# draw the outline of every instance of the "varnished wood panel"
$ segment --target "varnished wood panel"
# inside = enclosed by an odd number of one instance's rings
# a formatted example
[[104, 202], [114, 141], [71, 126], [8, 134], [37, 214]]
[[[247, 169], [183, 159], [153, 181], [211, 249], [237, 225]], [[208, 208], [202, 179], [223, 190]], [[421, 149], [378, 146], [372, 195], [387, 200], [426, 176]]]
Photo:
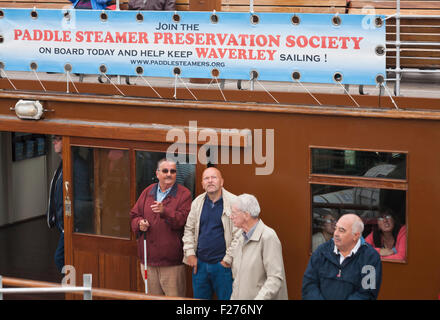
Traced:
[[[253, 0], [254, 6], [262, 6], [266, 5], [277, 6], [332, 6], [346, 6], [346, 0], [317, 0], [313, 1], [305, 0]], [[250, 1], [248, 0], [222, 0], [222, 5], [249, 5]]]
[[124, 290], [128, 291], [133, 290], [131, 283], [131, 278], [132, 268], [130, 256], [119, 255], [115, 252], [114, 254], [103, 253], [99, 254], [100, 268], [100, 274], [102, 275], [100, 278], [100, 287], [102, 288]]
[[91, 251], [79, 250], [75, 248], [73, 251], [73, 266], [75, 267], [76, 271], [77, 284], [75, 285], [81, 286], [83, 281], [83, 274], [92, 274], [92, 287], [99, 287], [100, 281], [100, 272], [98, 255], [94, 252]]
[[[438, 144], [440, 140], [439, 119], [419, 119], [408, 116], [412, 111], [387, 110], [396, 117], [364, 116], [373, 112], [381, 113], [381, 109], [353, 108], [344, 112], [342, 107], [331, 115], [332, 107], [303, 107], [308, 113], [297, 112], [296, 107], [268, 105], [234, 107], [220, 103], [212, 108], [193, 108], [194, 102], [188, 102], [189, 108], [165, 107], [150, 106], [148, 101], [142, 106], [130, 106], [129, 99], [122, 100], [120, 105], [112, 98], [114, 105], [106, 104], [98, 105], [91, 103], [86, 106], [89, 112], [103, 107], [112, 108], [113, 112], [123, 114], [128, 124], [145, 119], [152, 122], [160, 120], [169, 125], [182, 125], [195, 118], [199, 126], [208, 127], [226, 123], [230, 127], [275, 129], [274, 153], [274, 172], [266, 176], [255, 176], [256, 165], [219, 165], [225, 180], [224, 188], [236, 194], [245, 193], [255, 194], [260, 202], [262, 220], [276, 230], [282, 244], [290, 299], [299, 299], [301, 295], [301, 280], [308, 262], [311, 237], [310, 218], [311, 213], [309, 168], [310, 146], [370, 150], [397, 150], [408, 153], [407, 195], [408, 247], [407, 263], [401, 264], [383, 262], [383, 281], [380, 295], [381, 299], [434, 299], [438, 293], [440, 260], [427, 258], [426, 243], [430, 243], [430, 251], [440, 251], [438, 243], [434, 239], [439, 221], [440, 202], [436, 201], [440, 183], [440, 155]], [[77, 234], [72, 237], [73, 245], [79, 250], [97, 252], [108, 255], [136, 257], [136, 243], [132, 240], [111, 239]], [[403, 98], [395, 100], [399, 103], [406, 101], [408, 107], [422, 106], [428, 99], [415, 99]], [[21, 122], [26, 130], [33, 130], [44, 122]], [[434, 99], [430, 104], [425, 104], [424, 108], [434, 108], [431, 113], [438, 114], [439, 101]], [[119, 136], [115, 144], [130, 144]], [[200, 185], [201, 171], [197, 171], [196, 185]], [[70, 101], [61, 108], [75, 108]], [[0, 93], [0, 111], [6, 109], [2, 102]], [[116, 263], [122, 263], [124, 258], [116, 258]], [[86, 110], [76, 116], [86, 116]], [[47, 124], [46, 130], [56, 130]], [[134, 267], [133, 276], [140, 272]], [[127, 135], [134, 128], [127, 128]], [[378, 96], [367, 98], [378, 100]], [[60, 131], [69, 128], [55, 128]], [[339, 181], [345, 185], [351, 182]]]
[[[287, 13], [291, 12], [292, 13], [341, 13], [339, 14], [345, 13], [345, 7], [328, 7], [324, 6], [322, 7], [306, 6], [302, 7], [300, 6], [296, 7], [282, 6], [272, 6], [266, 5], [268, 6], [258, 6], [254, 7], [254, 13], [263, 12], [270, 12]], [[222, 11], [249, 12], [249, 6], [238, 6], [222, 5]]]
[[[367, 6], [377, 8], [383, 9], [392, 8], [396, 8], [396, 1], [355, 1], [351, 0], [348, 4], [349, 8], [362, 8]], [[421, 0], [419, 1], [400, 1], [400, 8], [405, 9], [440, 9], [440, 1], [431, 1]]]
[[[358, 8], [349, 8], [348, 11], [349, 14], [375, 14], [392, 15], [396, 13], [396, 9], [389, 9], [375, 8], [369, 7], [371, 8], [366, 8], [362, 9]], [[438, 15], [440, 10], [421, 9], [401, 9], [400, 12], [401, 15]]]

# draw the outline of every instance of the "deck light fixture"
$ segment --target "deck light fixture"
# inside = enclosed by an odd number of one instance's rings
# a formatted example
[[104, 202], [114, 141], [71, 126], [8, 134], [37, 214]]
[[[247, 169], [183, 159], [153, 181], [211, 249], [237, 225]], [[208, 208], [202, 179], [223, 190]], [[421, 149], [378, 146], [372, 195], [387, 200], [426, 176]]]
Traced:
[[15, 111], [16, 114], [18, 118], [23, 119], [40, 120], [43, 115], [44, 111], [45, 111], [42, 105], [39, 101], [27, 100], [20, 100], [16, 103], [15, 108], [11, 108], [11, 110]]

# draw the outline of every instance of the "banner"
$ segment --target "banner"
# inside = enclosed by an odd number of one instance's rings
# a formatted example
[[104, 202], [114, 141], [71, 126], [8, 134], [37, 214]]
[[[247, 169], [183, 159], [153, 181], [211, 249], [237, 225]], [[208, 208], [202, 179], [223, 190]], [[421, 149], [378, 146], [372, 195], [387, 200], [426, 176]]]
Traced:
[[207, 78], [240, 79], [247, 80], [252, 78], [270, 81], [295, 81], [321, 83], [342, 83], [375, 85], [380, 77], [385, 78], [385, 21], [382, 16], [317, 14], [212, 12], [128, 11], [25, 9], [0, 9], [0, 67], [7, 71], [67, 72], [90, 74], [137, 75], [157, 77]]

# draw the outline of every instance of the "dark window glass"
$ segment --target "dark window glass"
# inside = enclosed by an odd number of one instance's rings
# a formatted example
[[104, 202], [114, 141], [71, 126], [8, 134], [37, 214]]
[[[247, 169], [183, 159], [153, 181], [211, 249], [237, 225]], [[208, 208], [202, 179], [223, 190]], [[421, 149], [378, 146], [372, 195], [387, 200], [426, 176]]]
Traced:
[[406, 153], [376, 152], [366, 151], [346, 150], [328, 149], [312, 148], [312, 173], [317, 174], [327, 174], [349, 176], [371, 177], [395, 179], [406, 179]]
[[130, 238], [129, 214], [130, 206], [130, 181], [129, 177], [130, 167], [129, 154], [127, 150], [123, 150], [80, 147], [72, 147], [73, 181], [74, 232], [111, 236], [125, 238]]
[[[139, 197], [143, 190], [151, 184], [158, 182], [156, 175], [157, 164], [161, 159], [166, 158], [167, 154], [163, 152], [141, 151], [135, 151], [136, 163], [136, 199]], [[188, 188], [191, 192], [194, 199], [195, 191], [195, 164], [190, 164], [187, 154], [186, 156], [185, 154], [186, 160], [181, 162], [177, 161], [176, 166], [177, 171], [176, 176], [176, 182]]]

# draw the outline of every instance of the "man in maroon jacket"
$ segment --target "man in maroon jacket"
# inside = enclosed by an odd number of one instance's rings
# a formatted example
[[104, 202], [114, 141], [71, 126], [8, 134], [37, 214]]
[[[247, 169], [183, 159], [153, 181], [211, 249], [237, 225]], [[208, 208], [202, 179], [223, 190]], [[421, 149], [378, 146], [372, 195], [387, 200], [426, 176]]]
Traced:
[[148, 186], [141, 194], [137, 202], [130, 212], [131, 227], [137, 236], [138, 256], [141, 262], [141, 268], [142, 278], [144, 274], [144, 231], [146, 237], [147, 247], [148, 293], [154, 295], [185, 296], [186, 290], [186, 273], [184, 264], [182, 264], [183, 254], [182, 238], [185, 224], [191, 207], [192, 200], [190, 191], [183, 186], [176, 183], [176, 163], [163, 158], [158, 163], [156, 174], [159, 182]]

